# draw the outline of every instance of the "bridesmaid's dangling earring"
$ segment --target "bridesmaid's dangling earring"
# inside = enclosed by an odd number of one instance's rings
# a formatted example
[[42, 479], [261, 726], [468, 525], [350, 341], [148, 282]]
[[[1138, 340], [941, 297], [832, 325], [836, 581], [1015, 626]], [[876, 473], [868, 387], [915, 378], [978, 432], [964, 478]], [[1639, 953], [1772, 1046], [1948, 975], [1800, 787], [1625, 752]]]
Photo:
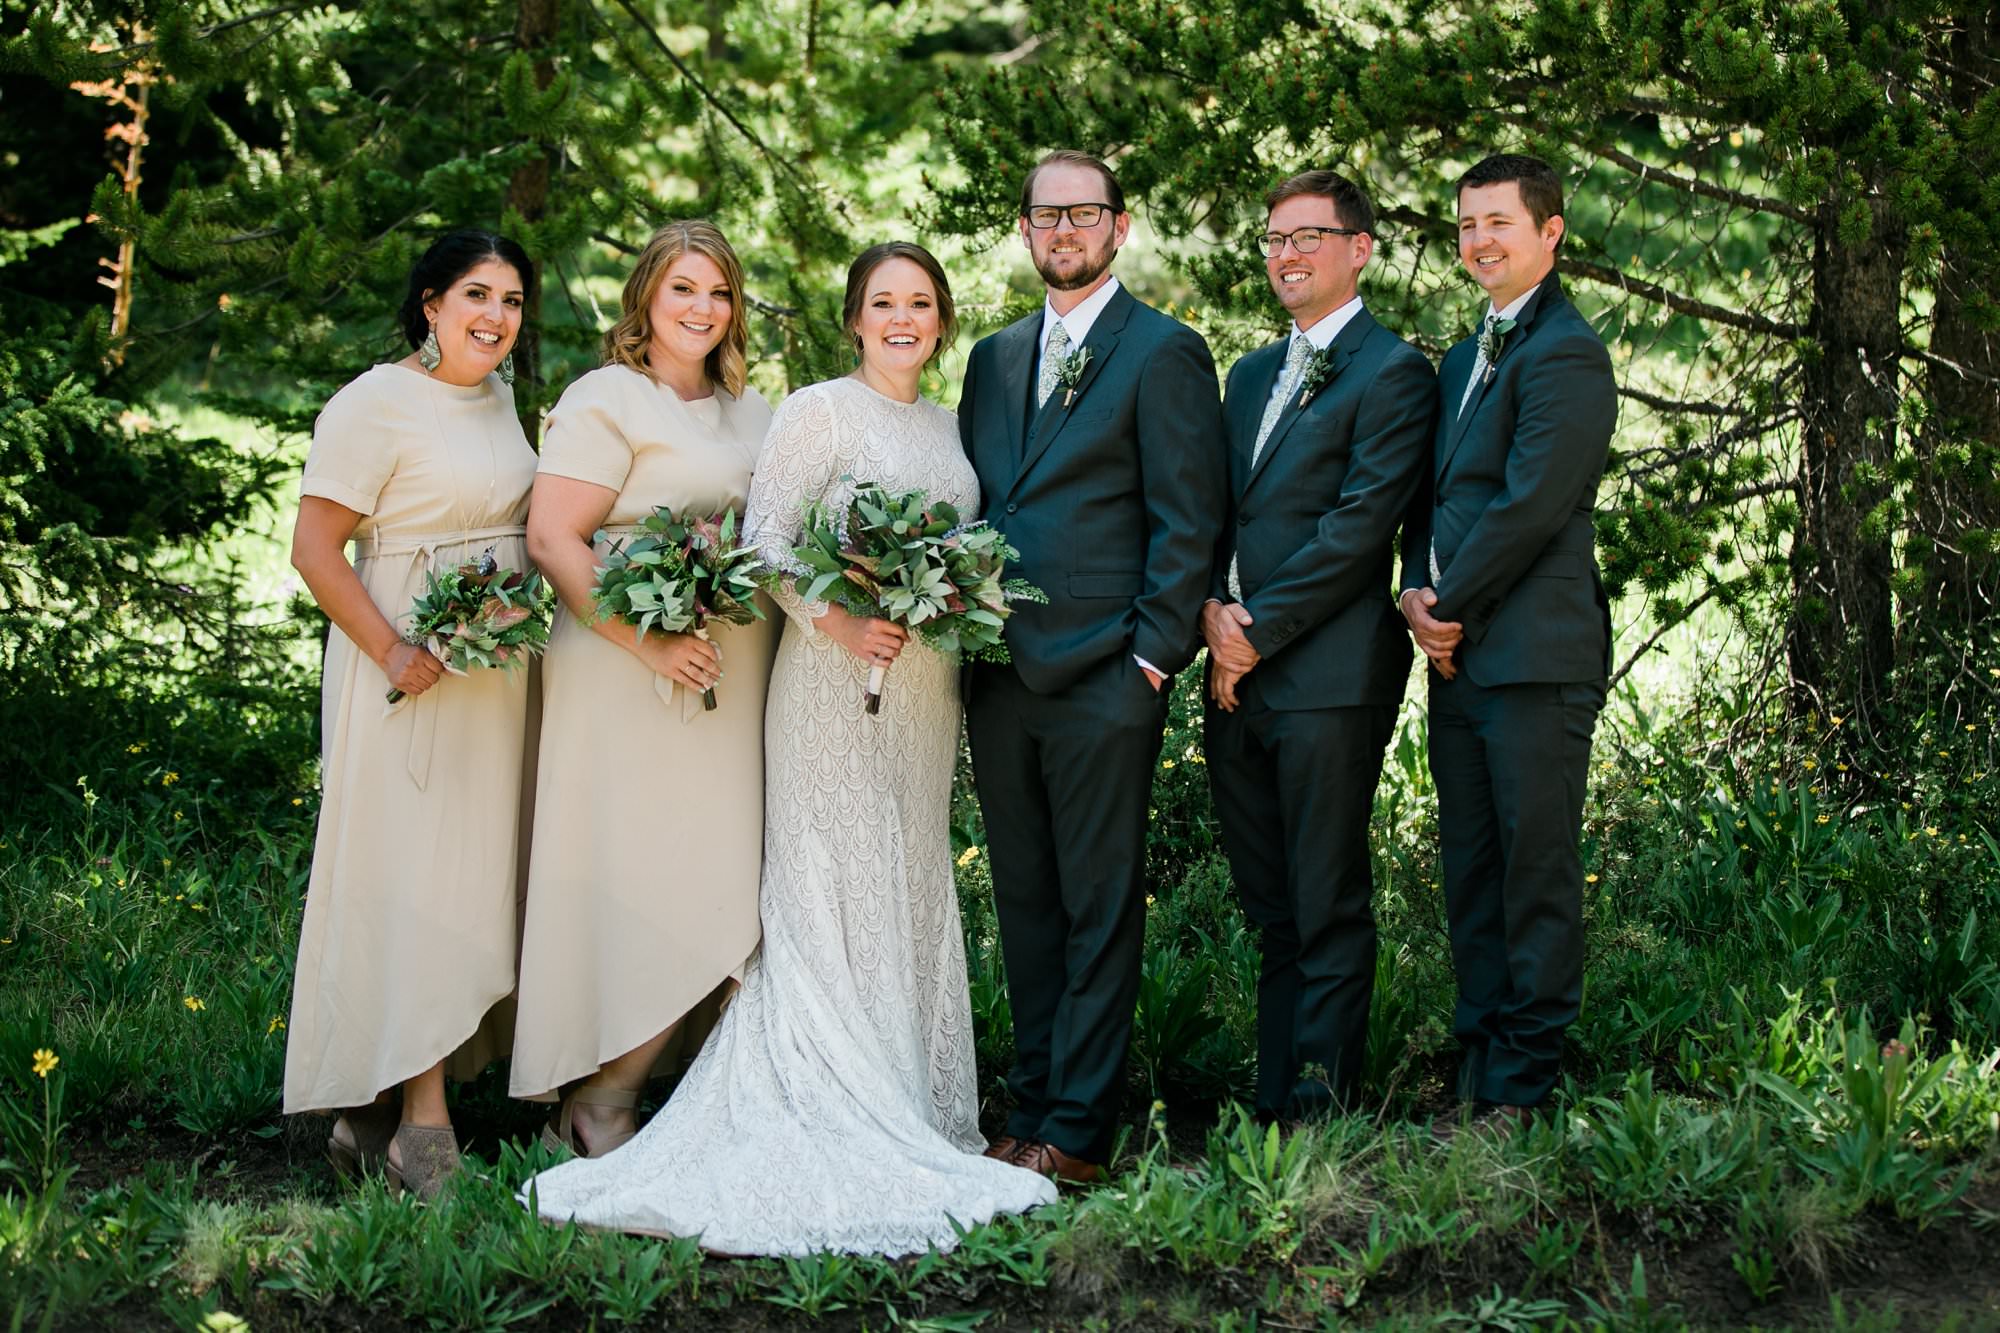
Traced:
[[430, 328], [425, 339], [418, 349], [417, 354], [421, 366], [428, 372], [435, 372], [443, 359], [434, 323]]
[[515, 369], [510, 350], [498, 366], [497, 371], [503, 382], [511, 386], [515, 381]]

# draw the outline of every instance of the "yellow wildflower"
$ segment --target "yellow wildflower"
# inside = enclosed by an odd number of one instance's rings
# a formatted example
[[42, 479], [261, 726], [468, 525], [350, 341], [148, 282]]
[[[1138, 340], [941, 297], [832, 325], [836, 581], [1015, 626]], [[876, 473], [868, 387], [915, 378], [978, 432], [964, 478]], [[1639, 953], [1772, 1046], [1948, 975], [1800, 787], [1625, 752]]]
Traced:
[[135, 755], [143, 752], [145, 745], [143, 742], [128, 744], [127, 752]]
[[59, 1063], [59, 1059], [51, 1049], [39, 1048], [32, 1053], [32, 1070], [39, 1077], [46, 1079]]
[[980, 854], [980, 849], [976, 844], [968, 847], [957, 857], [956, 864], [961, 867], [969, 866]]
[[1934, 838], [1939, 835], [1939, 829], [1935, 826], [1926, 826], [1924, 832], [1926, 836]]
[[1816, 760], [1807, 757], [1803, 762], [1803, 767], [1809, 771], [1816, 769], [1817, 765]]
[[1830, 816], [1824, 814], [1817, 816], [1815, 822], [1819, 825], [1826, 825], [1830, 820]]
[[205, 1010], [206, 1006], [203, 1000], [193, 995], [186, 995], [183, 1000], [184, 1007], [191, 1012], [199, 1012]]
[[1161, 763], [1161, 767], [1163, 771], [1171, 771], [1175, 766], [1175, 761], [1171, 759], [1164, 759]]
[[280, 1015], [273, 1015], [267, 1028], [267, 1036], [273, 1034], [286, 1028], [285, 1019]]
[[1590, 873], [1585, 876], [1585, 882], [1588, 884], [1595, 884], [1599, 882], [1599, 876], [1594, 873]]
[[177, 771], [169, 771], [162, 776], [161, 783], [162, 786], [171, 786], [179, 781], [180, 776]]
[[295, 807], [303, 805], [303, 799], [300, 797], [293, 797], [290, 803]]

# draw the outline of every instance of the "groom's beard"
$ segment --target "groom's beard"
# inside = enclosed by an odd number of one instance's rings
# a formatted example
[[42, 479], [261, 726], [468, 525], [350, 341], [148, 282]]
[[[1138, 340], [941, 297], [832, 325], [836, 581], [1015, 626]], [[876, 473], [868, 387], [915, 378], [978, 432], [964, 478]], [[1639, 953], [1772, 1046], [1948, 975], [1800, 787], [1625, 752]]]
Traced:
[[1036, 271], [1051, 290], [1067, 291], [1085, 288], [1096, 282], [1109, 268], [1118, 248], [1107, 239], [1102, 247], [1094, 250], [1087, 244], [1083, 246], [1081, 255], [1073, 257], [1078, 266], [1072, 269], [1060, 269], [1055, 266], [1055, 256], [1036, 261]]

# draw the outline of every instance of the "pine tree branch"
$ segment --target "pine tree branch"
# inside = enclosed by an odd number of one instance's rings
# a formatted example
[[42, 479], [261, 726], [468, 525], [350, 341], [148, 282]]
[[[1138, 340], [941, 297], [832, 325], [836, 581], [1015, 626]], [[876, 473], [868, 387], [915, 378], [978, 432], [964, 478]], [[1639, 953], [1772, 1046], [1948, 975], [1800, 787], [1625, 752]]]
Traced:
[[1749, 414], [1746, 409], [1728, 407], [1720, 404], [1704, 401], [1677, 400], [1643, 390], [1620, 385], [1617, 391], [1620, 396], [1628, 398], [1663, 412], [1715, 416], [1744, 416]]
[[1680, 191], [1714, 199], [1740, 208], [1782, 216], [1807, 225], [1813, 224], [1816, 220], [1813, 214], [1786, 201], [1751, 194], [1710, 183], [1693, 176], [1680, 176], [1644, 162], [1632, 155], [1615, 148], [1599, 146], [1591, 149], [1596, 156], [1633, 174], [1643, 182], [1657, 183]]
[[[207, 40], [223, 32], [271, 18], [283, 17], [325, 8], [323, 0], [315, 2], [276, 6], [214, 24], [197, 32], [194, 36], [200, 40]], [[122, 57], [152, 50], [158, 43], [150, 39], [97, 53], [109, 58]]]
[[1669, 290], [1657, 284], [1633, 277], [1610, 267], [1575, 258], [1558, 258], [1560, 271], [1616, 288], [1663, 306], [1672, 311], [1714, 323], [1780, 338], [1793, 338], [1804, 332], [1800, 325], [1774, 321], [1757, 314], [1739, 311], [1705, 302]]
[[[645, 34], [688, 83], [719, 115], [775, 166], [791, 177], [801, 192], [816, 199], [821, 193], [814, 179], [795, 163], [778, 153], [730, 109], [669, 44], [629, 0], [613, 0]], [[843, 217], [851, 219], [843, 202], [836, 198], [831, 201]]]
[[1716, 595], [1724, 585], [1719, 582], [1711, 585], [1692, 601], [1685, 605], [1680, 616], [1670, 622], [1661, 625], [1640, 644], [1609, 679], [1606, 688], [1607, 697], [1638, 661], [1668, 633], [1691, 617], [1693, 612]]

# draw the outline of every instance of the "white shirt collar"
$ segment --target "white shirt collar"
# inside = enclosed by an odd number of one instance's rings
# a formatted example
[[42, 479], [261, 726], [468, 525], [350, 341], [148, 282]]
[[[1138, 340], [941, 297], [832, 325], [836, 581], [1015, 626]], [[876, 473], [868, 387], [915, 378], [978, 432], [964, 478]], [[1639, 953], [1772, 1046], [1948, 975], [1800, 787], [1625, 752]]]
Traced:
[[1337, 309], [1322, 317], [1311, 328], [1301, 329], [1295, 321], [1290, 336], [1295, 339], [1301, 337], [1309, 341], [1316, 350], [1326, 350], [1363, 307], [1361, 300], [1357, 295]]
[[1489, 313], [1501, 319], [1508, 319], [1515, 318], [1528, 302], [1540, 288], [1539, 283], [1512, 301], [1505, 309], [1494, 310], [1489, 301]]
[[1065, 315], [1057, 315], [1052, 305], [1045, 300], [1044, 317], [1038, 347], [1045, 348], [1054, 323], [1061, 322], [1066, 328], [1073, 349], [1082, 345], [1095, 321], [1118, 291], [1120, 286], [1116, 276], [1110, 276], [1101, 287]]

